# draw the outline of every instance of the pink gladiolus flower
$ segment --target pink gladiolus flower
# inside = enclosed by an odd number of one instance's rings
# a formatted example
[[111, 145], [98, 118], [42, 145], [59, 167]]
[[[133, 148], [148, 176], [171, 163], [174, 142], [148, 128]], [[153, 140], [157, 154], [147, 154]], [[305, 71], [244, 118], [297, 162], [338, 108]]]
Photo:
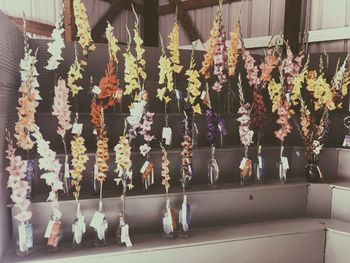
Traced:
[[59, 78], [57, 86], [55, 88], [55, 94], [52, 115], [57, 117], [58, 119], [58, 127], [57, 132], [60, 136], [64, 137], [66, 133], [66, 131], [70, 129], [72, 127], [70, 116], [71, 114], [69, 100], [69, 90], [66, 86], [65, 80]]

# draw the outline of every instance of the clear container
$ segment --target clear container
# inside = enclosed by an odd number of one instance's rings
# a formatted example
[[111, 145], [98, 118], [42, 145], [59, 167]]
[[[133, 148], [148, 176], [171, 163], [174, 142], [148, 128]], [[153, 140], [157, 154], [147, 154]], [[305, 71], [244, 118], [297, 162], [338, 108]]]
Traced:
[[283, 184], [287, 182], [287, 172], [289, 168], [288, 160], [286, 156], [285, 158], [283, 155], [284, 146], [281, 146], [280, 157], [279, 161], [276, 164], [277, 171], [278, 177], [281, 183]]
[[249, 146], [245, 145], [244, 148], [244, 157], [242, 160], [239, 169], [240, 167], [240, 182], [242, 186], [247, 185], [252, 183], [253, 171], [252, 167], [252, 163], [251, 159], [248, 158]]
[[47, 241], [47, 250], [50, 252], [56, 252], [62, 250], [63, 246], [63, 235], [62, 224], [60, 220], [61, 219], [55, 219], [55, 218], [51, 221], [53, 221], [53, 225], [52, 230], [50, 234], [50, 236]]
[[16, 254], [20, 257], [24, 257], [30, 255], [33, 251], [33, 229], [32, 225], [33, 224], [20, 222], [18, 226], [18, 238], [16, 241]]
[[84, 243], [84, 235], [86, 231], [86, 225], [84, 220], [85, 220], [84, 216], [82, 216], [80, 209], [80, 203], [78, 203], [77, 206], [77, 214], [75, 219], [72, 225], [73, 241], [72, 247], [75, 249], [81, 249]]
[[264, 175], [264, 161], [262, 157], [261, 151], [262, 147], [260, 144], [258, 147], [257, 159], [255, 163], [254, 164], [254, 173], [256, 181], [257, 182], [263, 184], [265, 180]]
[[192, 122], [192, 129], [191, 133], [192, 143], [192, 147], [193, 149], [197, 149], [198, 147], [198, 137], [199, 133], [198, 128], [196, 124], [197, 123]]
[[[106, 239], [108, 228], [108, 223], [106, 217], [104, 217], [99, 227], [94, 229], [95, 233], [94, 246], [98, 247], [102, 247], [107, 245]], [[99, 212], [102, 213], [103, 213], [102, 205], [102, 201], [100, 199], [99, 206]]]
[[212, 144], [211, 149], [211, 157], [208, 163], [208, 185], [211, 187], [216, 187], [218, 186], [219, 178], [219, 169], [217, 161], [215, 158], [215, 148]]
[[190, 236], [190, 229], [191, 217], [191, 213], [190, 206], [187, 201], [187, 195], [185, 194], [183, 198], [183, 202], [181, 208], [179, 212], [179, 236], [184, 237], [186, 238]]
[[250, 159], [247, 159], [247, 160], [246, 164], [245, 164], [243, 169], [240, 169], [240, 182], [242, 186], [251, 184], [253, 173], [252, 167], [252, 163]]
[[177, 227], [176, 222], [175, 211], [174, 209], [170, 207], [170, 201], [168, 198], [166, 202], [166, 206], [165, 211], [164, 209], [162, 213], [163, 233], [163, 238], [167, 239], [171, 239], [176, 238], [177, 234], [176, 233]]

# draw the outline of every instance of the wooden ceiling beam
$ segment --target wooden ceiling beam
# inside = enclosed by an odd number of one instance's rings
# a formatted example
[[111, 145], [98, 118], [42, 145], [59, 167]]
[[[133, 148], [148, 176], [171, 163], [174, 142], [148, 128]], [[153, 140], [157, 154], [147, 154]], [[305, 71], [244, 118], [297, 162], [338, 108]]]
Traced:
[[[302, 0], [286, 0], [285, 8], [284, 29], [284, 37], [291, 49], [293, 53], [295, 53], [299, 51], [299, 37], [301, 26]], [[284, 47], [284, 52], [286, 52], [286, 50]]]
[[[26, 20], [26, 32], [35, 34], [43, 36], [47, 36], [50, 37], [52, 32], [54, 28], [54, 26], [38, 22], [29, 20]], [[23, 31], [23, 18], [8, 16], [10, 20], [14, 22], [19, 29]]]
[[[131, 11], [132, 11], [131, 3], [132, 5], [133, 3], [134, 8], [136, 13], [140, 15], [144, 15], [144, 5], [143, 5], [131, 0], [130, 2], [129, 0], [125, 8]], [[106, 2], [113, 4], [121, 0], [100, 0]]]
[[[186, 0], [188, 1], [183, 1], [181, 2], [182, 6], [185, 11], [193, 10], [202, 8], [214, 6], [218, 5], [218, 0]], [[158, 15], [160, 16], [173, 13], [175, 12], [175, 9], [171, 3], [170, 4], [159, 6], [158, 11]], [[242, 0], [223, 0], [223, 4], [240, 1]]]
[[73, 8], [73, 0], [64, 0], [64, 16], [63, 20], [64, 22], [64, 26], [65, 31], [64, 33], [66, 42], [67, 41], [71, 41], [75, 40], [76, 32], [75, 20]]
[[195, 41], [198, 39], [202, 40], [199, 32], [191, 18], [191, 17], [184, 8], [183, 6], [183, 2], [179, 0], [169, 0], [169, 2], [172, 6], [174, 11], [176, 10], [176, 6], [178, 6], [178, 18], [182, 25], [191, 42]]
[[126, 6], [128, 1], [126, 0], [119, 0], [115, 2], [114, 2], [106, 13], [100, 18], [96, 24], [92, 29], [92, 33], [91, 34], [94, 41], [98, 41], [101, 37], [105, 31], [105, 29], [107, 25], [108, 20], [111, 24], [117, 18], [120, 13]]

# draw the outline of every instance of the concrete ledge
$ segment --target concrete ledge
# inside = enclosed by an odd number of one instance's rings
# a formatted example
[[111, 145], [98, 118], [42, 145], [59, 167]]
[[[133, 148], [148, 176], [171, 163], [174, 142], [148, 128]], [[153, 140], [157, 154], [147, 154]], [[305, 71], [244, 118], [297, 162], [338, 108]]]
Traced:
[[132, 238], [134, 246], [130, 248], [120, 247], [114, 244], [101, 248], [88, 247], [79, 251], [74, 251], [68, 243], [63, 251], [51, 255], [42, 247], [38, 247], [33, 255], [24, 259], [18, 259], [10, 250], [4, 262], [58, 262], [62, 263], [69, 262], [117, 262], [136, 262], [140, 260], [144, 262], [232, 262], [233, 257], [236, 262], [257, 262], [262, 263], [281, 262], [318, 263], [323, 261], [324, 249], [325, 227], [319, 219], [300, 218], [294, 219], [274, 221], [222, 227], [197, 229], [193, 230], [191, 238], [185, 239], [163, 240], [159, 234], [152, 234], [136, 235]]

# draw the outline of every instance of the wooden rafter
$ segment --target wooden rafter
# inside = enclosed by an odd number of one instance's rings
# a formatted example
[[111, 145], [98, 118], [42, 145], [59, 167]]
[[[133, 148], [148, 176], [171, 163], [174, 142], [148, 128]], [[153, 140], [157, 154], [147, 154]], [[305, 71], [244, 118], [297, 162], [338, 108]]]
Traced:
[[119, 0], [115, 2], [114, 2], [106, 13], [100, 18], [96, 24], [92, 29], [92, 37], [94, 41], [98, 41], [103, 34], [107, 25], [107, 20], [111, 23], [116, 19], [119, 14], [126, 6], [128, 2], [127, 0]]
[[67, 41], [73, 41], [75, 38], [75, 31], [76, 33], [75, 26], [74, 18], [73, 5], [73, 0], [64, 0], [64, 25], [65, 31], [64, 33], [66, 42]]
[[159, 26], [159, 17], [157, 12], [159, 1], [157, 0], [147, 0], [147, 5], [145, 5], [144, 16], [143, 15], [144, 23], [144, 45], [147, 46], [151, 46], [156, 47], [158, 46]]
[[[54, 26], [42, 23], [29, 20], [26, 20], [26, 32], [27, 32], [40, 35], [43, 36], [51, 36], [52, 31], [54, 28]], [[20, 30], [23, 30], [23, 19], [18, 17], [9, 16], [9, 19], [13, 21]]]
[[[131, 11], [132, 11], [131, 3], [133, 5], [136, 13], [140, 15], [144, 15], [144, 7], [143, 5], [138, 3], [134, 1], [128, 1], [127, 5], [124, 7], [127, 9]], [[121, 0], [103, 0], [101, 1], [107, 2], [113, 4]]]
[[[182, 8], [186, 11], [208, 7], [218, 5], [218, 0], [187, 0], [181, 2]], [[170, 3], [170, 4], [159, 6], [158, 11], [159, 16], [169, 14], [176, 12], [174, 6]], [[228, 3], [240, 1], [242, 0], [223, 0], [223, 4]]]
[[176, 5], [178, 8], [178, 18], [182, 25], [191, 42], [192, 42], [198, 39], [202, 40], [199, 32], [192, 20], [190, 16], [184, 8], [182, 2], [179, 0], [169, 0], [169, 2], [172, 6], [174, 11], [176, 10]]
[[293, 53], [298, 52], [299, 48], [299, 35], [301, 27], [301, 22], [302, 0], [286, 0], [285, 8], [284, 29], [284, 37], [288, 43]]

